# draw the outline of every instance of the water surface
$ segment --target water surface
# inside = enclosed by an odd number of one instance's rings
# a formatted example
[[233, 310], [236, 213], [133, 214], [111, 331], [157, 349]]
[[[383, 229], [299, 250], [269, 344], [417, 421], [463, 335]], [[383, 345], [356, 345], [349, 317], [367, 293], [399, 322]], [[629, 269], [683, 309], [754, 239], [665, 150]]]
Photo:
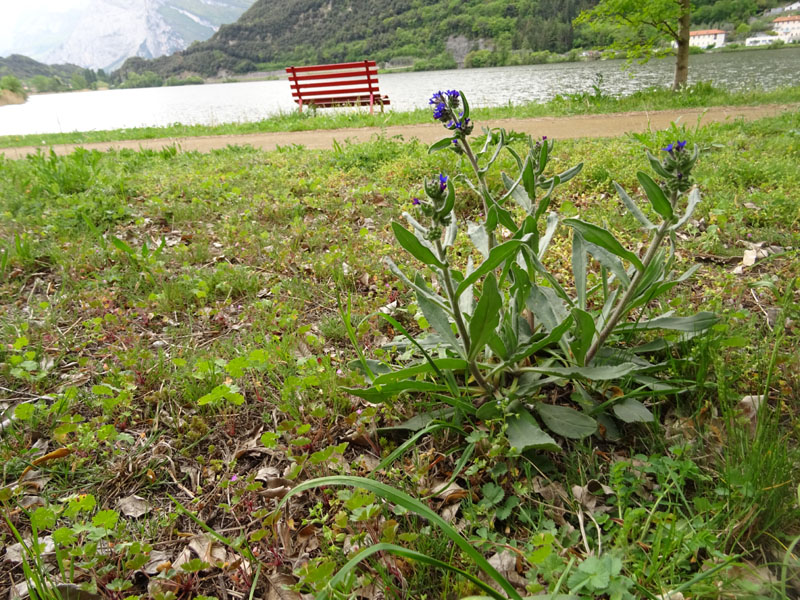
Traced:
[[[0, 135], [16, 135], [131, 128], [149, 126], [166, 126], [176, 123], [214, 125], [223, 123], [256, 121], [281, 113], [295, 110], [288, 82], [282, 80], [191, 86], [114, 90], [37, 95], [31, 96], [25, 104], [0, 107]], [[643, 88], [671, 85], [675, 58], [656, 59], [623, 71], [624, 61], [598, 61], [495, 68], [380, 74], [380, 91], [389, 95], [393, 110], [407, 110], [426, 106], [432, 92], [439, 89], [462, 89], [475, 107], [548, 100], [560, 93], [590, 91], [601, 76], [603, 92], [614, 95], [626, 95]], [[718, 86], [736, 90], [751, 88], [767, 89], [797, 84], [800, 71], [800, 48], [696, 55], [691, 57], [690, 82], [710, 81]]]

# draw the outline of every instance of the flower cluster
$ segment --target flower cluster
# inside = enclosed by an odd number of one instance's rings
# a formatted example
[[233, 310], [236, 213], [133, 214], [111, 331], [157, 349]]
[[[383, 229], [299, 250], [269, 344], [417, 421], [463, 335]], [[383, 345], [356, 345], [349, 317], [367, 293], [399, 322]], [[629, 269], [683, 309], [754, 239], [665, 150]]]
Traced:
[[473, 129], [473, 125], [470, 119], [461, 108], [461, 95], [459, 91], [455, 90], [450, 90], [446, 91], [439, 91], [433, 94], [428, 103], [433, 106], [433, 115], [434, 119], [440, 121], [447, 129], [455, 132], [454, 143], [457, 144], [458, 137], [464, 137], [470, 134]]
[[439, 174], [431, 179], [425, 178], [424, 188], [426, 199], [412, 198], [412, 204], [420, 209], [422, 213], [431, 219], [433, 224], [427, 237], [431, 242], [440, 238], [442, 229], [450, 224], [452, 211], [454, 203], [454, 193], [452, 189], [448, 189], [448, 175]]
[[692, 187], [693, 183], [691, 176], [691, 171], [694, 165], [698, 155], [698, 150], [696, 146], [693, 152], [688, 152], [686, 140], [670, 143], [665, 147], [660, 149], [667, 154], [660, 162], [666, 178], [666, 186], [668, 190], [678, 193], [686, 192]]

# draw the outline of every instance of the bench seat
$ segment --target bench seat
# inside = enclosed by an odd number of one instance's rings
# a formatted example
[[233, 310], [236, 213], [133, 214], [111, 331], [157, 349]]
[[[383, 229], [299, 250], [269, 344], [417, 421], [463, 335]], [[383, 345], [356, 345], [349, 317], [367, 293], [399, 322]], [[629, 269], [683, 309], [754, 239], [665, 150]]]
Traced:
[[383, 105], [389, 105], [390, 101], [388, 95], [381, 95], [378, 86], [376, 61], [366, 61], [299, 67], [286, 67], [294, 101], [298, 104], [298, 111], [302, 112], [303, 106], [320, 107], [351, 106], [369, 106], [371, 114], [376, 104], [383, 110]]

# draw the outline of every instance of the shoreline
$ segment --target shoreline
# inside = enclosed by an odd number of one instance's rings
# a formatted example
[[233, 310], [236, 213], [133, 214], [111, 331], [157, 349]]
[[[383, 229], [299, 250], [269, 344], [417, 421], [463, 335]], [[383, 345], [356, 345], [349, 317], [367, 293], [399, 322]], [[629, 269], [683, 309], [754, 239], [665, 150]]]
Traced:
[[[0, 148], [0, 155], [8, 159], [20, 159], [48, 148], [58, 155], [66, 155], [80, 148], [105, 152], [123, 149], [150, 149], [159, 150], [165, 147], [177, 146], [181, 151], [207, 152], [231, 145], [247, 145], [267, 151], [290, 145], [300, 145], [310, 149], [327, 149], [342, 141], [366, 142], [378, 134], [389, 137], [400, 136], [406, 141], [415, 139], [428, 145], [442, 138], [441, 127], [438, 123], [381, 126], [343, 129], [327, 129], [153, 138], [148, 139], [36, 145]], [[700, 124], [741, 119], [752, 120], [779, 115], [785, 112], [800, 109], [800, 103], [788, 104], [768, 104], [753, 106], [724, 106], [653, 111], [633, 111], [592, 115], [577, 115], [562, 117], [511, 118], [489, 119], [482, 122], [483, 127], [501, 128], [519, 133], [565, 139], [607, 137], [664, 128], [679, 120]]]

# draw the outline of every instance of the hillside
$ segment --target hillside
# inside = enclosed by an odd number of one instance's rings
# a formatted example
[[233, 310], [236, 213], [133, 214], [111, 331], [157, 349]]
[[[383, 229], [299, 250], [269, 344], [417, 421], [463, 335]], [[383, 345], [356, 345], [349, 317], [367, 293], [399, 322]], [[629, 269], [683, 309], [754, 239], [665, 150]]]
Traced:
[[151, 61], [132, 59], [124, 64], [118, 75], [151, 70], [165, 76], [193, 73], [210, 76], [223, 72], [240, 73], [261, 69], [280, 68], [289, 64], [306, 64], [354, 60], [370, 57], [382, 63], [407, 64], [419, 63], [428, 68], [462, 66], [471, 51], [496, 52], [493, 61], [507, 63], [512, 55], [520, 55], [519, 61], [525, 60], [525, 53], [545, 51], [566, 52], [573, 46], [572, 19], [583, 9], [596, 4], [597, 0], [426, 0], [399, 0], [389, 3], [378, 0], [258, 0], [235, 24], [222, 26], [212, 38], [171, 56]]
[[[554, 53], [564, 53], [577, 48], [610, 47], [617, 36], [628, 35], [613, 29], [573, 28], [572, 20], [583, 10], [593, 7], [600, 0], [400, 0], [389, 3], [378, 0], [258, 0], [235, 23], [223, 26], [207, 41], [194, 44], [184, 51], [154, 60], [129, 59], [114, 76], [121, 80], [133, 73], [154, 72], [163, 77], [193, 74], [207, 77], [279, 69], [291, 64], [313, 64], [373, 58], [384, 66], [412, 66], [417, 69], [427, 69], [536, 63], [548, 61]], [[700, 29], [705, 25], [725, 28], [731, 31], [752, 21], [755, 16], [780, 4], [778, 0], [696, 0], [694, 21]], [[760, 28], [769, 27], [766, 19]], [[643, 37], [653, 32], [641, 31]]]
[[5, 58], [0, 57], [0, 77], [8, 75], [12, 75], [22, 80], [28, 80], [36, 76], [55, 77], [65, 80], [69, 80], [73, 73], [83, 71], [81, 67], [71, 64], [48, 65], [37, 61], [29, 57], [17, 54], [13, 54]]

